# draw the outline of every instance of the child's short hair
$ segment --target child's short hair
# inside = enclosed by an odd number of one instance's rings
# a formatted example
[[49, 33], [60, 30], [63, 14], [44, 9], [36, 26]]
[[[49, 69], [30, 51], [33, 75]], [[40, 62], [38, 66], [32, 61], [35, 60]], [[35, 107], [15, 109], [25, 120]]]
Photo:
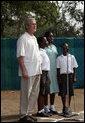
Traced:
[[48, 32], [45, 32], [44, 36], [47, 37], [51, 34], [49, 33], [53, 33], [50, 31], [46, 31]]
[[39, 37], [38, 36], [37, 41], [39, 45], [39, 47], [41, 47], [43, 40], [44, 37]]
[[[62, 48], [66, 48], [65, 49], [69, 50], [69, 45], [67, 43], [63, 43], [59, 46]], [[67, 44], [67, 48], [65, 47]]]
[[68, 47], [70, 46], [66, 43], [62, 43], [60, 46], [61, 48], [66, 45], [68, 45]]

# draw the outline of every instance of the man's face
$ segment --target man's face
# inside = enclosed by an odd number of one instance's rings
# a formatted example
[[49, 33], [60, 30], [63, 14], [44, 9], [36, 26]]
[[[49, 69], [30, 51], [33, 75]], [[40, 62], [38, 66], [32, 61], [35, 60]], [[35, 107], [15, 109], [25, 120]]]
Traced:
[[27, 29], [28, 31], [29, 29], [29, 31], [34, 33], [36, 30], [37, 29], [36, 20], [32, 19], [28, 21], [30, 22], [29, 23]]

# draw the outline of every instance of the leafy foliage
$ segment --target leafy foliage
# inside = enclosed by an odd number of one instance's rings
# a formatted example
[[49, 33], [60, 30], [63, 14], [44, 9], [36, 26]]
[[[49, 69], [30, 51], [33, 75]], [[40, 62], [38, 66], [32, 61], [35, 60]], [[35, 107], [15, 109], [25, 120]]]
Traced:
[[[7, 37], [5, 38], [11, 37], [9, 38], [19, 37], [25, 31], [24, 27], [24, 23], [27, 17], [34, 17], [36, 18], [38, 27], [36, 32], [35, 34], [37, 37], [41, 35], [44, 35], [45, 31], [49, 30], [53, 31], [54, 35], [58, 37], [82, 37], [84, 33], [83, 31], [84, 19], [83, 21], [84, 15], [84, 11], [83, 13], [80, 9], [76, 9], [76, 5], [77, 6], [79, 2], [77, 1], [61, 1], [62, 3], [60, 6], [59, 1], [2, 1], [1, 4], [1, 37]], [[81, 23], [82, 27], [81, 25], [80, 29], [76, 29], [76, 24], [75, 24], [72, 26], [69, 20], [67, 23], [66, 16], [67, 11], [69, 13], [70, 19], [75, 19], [76, 22]], [[83, 1], [79, 1], [82, 3], [83, 5]], [[62, 13], [61, 11], [62, 9]], [[81, 35], [80, 33], [81, 31]]]

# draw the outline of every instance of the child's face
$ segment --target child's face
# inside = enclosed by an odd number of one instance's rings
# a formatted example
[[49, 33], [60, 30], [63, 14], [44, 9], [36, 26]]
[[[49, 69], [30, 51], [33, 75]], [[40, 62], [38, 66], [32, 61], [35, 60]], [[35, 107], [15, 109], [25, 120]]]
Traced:
[[43, 45], [44, 47], [48, 46], [48, 42], [45, 36], [43, 39]]
[[52, 43], [54, 38], [53, 33], [49, 33], [51, 34], [48, 36], [48, 39], [49, 43]]
[[67, 53], [68, 51], [69, 47], [66, 43], [62, 48], [63, 53]]

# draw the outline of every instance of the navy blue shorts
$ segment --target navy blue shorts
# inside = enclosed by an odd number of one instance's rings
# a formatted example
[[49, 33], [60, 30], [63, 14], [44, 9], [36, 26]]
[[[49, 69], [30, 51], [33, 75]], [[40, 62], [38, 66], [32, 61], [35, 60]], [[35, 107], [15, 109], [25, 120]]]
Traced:
[[[59, 85], [59, 96], [62, 96], [63, 97], [67, 95], [67, 74], [61, 74], [61, 79], [62, 83], [60, 84]], [[69, 91], [69, 95], [72, 96], [74, 95], [73, 82], [73, 74], [71, 73], [72, 74], [68, 74], [68, 78], [69, 86], [68, 85], [69, 89], [68, 88]]]
[[48, 75], [48, 71], [42, 71], [43, 77], [44, 77], [45, 85], [46, 86], [41, 86], [40, 84], [40, 93], [43, 95], [49, 94], [50, 92], [50, 81]]

